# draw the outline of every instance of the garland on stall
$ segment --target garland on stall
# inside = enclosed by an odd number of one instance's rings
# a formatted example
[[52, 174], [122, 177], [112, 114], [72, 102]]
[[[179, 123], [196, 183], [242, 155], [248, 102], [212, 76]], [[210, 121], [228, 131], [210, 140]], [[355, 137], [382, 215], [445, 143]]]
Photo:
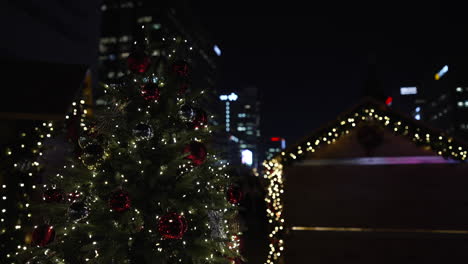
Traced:
[[396, 112], [392, 110], [387, 106], [367, 98], [363, 103], [359, 105], [350, 112], [341, 116], [337, 121], [332, 124], [321, 129], [298, 144], [288, 149], [272, 159], [264, 162], [264, 177], [268, 182], [267, 195], [265, 199], [267, 206], [267, 215], [271, 229], [269, 236], [269, 253], [265, 263], [270, 264], [275, 263], [279, 263], [284, 249], [284, 236], [285, 232], [284, 219], [282, 215], [283, 209], [282, 196], [284, 189], [283, 167], [305, 159], [308, 153], [313, 153], [323, 146], [333, 144], [343, 136], [348, 134], [362, 123], [371, 124], [376, 124], [391, 131], [396, 135], [406, 137], [417, 145], [431, 150], [442, 157], [462, 162], [466, 161], [468, 148], [466, 144], [432, 128], [424, 126], [421, 122], [412, 119]]

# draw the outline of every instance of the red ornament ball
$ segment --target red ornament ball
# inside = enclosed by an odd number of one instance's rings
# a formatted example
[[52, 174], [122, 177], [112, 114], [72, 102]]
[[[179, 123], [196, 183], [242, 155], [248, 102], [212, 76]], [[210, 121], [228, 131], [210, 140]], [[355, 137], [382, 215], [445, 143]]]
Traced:
[[148, 83], [144, 85], [141, 91], [141, 93], [144, 99], [148, 101], [156, 101], [158, 100], [160, 96], [160, 92], [157, 84], [153, 83]]
[[128, 193], [122, 190], [119, 190], [112, 192], [109, 199], [109, 205], [111, 209], [117, 212], [122, 212], [128, 210], [131, 206], [131, 201]]
[[45, 224], [42, 225], [35, 228], [32, 234], [32, 241], [34, 245], [37, 245], [43, 247], [53, 242], [55, 238], [55, 231], [53, 227], [49, 225]]
[[188, 63], [182, 60], [181, 60], [174, 62], [174, 64], [172, 65], [172, 69], [175, 74], [180, 77], [188, 77], [189, 73], [189, 67]]
[[135, 51], [128, 56], [127, 61], [127, 65], [129, 69], [132, 73], [140, 74], [145, 73], [148, 69], [151, 63], [150, 57], [144, 52], [142, 51]]
[[229, 203], [230, 202], [232, 204], [238, 204], [242, 200], [243, 194], [239, 186], [235, 186], [233, 185], [229, 187], [226, 193], [226, 197]]
[[188, 159], [192, 161], [193, 165], [197, 166], [203, 164], [205, 161], [207, 156], [207, 152], [206, 148], [203, 143], [202, 143], [194, 141], [186, 145], [183, 152], [188, 154], [189, 155], [185, 158]]
[[162, 236], [167, 239], [179, 239], [183, 237], [188, 228], [188, 226], [184, 216], [180, 215], [176, 213], [170, 213], [163, 216], [159, 219], [158, 226], [158, 230], [161, 235]]
[[43, 195], [43, 200], [46, 202], [60, 202], [63, 200], [64, 196], [61, 190], [57, 189], [49, 189], [45, 191]]
[[195, 108], [195, 115], [194, 120], [192, 123], [193, 128], [195, 129], [199, 129], [206, 125], [208, 122], [208, 117], [205, 111], [201, 109], [197, 108], [196, 110]]

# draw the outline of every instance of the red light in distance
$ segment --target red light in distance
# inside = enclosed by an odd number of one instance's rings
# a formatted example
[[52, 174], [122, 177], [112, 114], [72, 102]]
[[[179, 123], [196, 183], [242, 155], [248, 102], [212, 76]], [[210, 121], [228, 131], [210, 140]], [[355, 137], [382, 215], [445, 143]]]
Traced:
[[393, 98], [391, 96], [387, 97], [387, 98], [385, 102], [386, 105], [390, 106], [392, 103], [393, 102]]

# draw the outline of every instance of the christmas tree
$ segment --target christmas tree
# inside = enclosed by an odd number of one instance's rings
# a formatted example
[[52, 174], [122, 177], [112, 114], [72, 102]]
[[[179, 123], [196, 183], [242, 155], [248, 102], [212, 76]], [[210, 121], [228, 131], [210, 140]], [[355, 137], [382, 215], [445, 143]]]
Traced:
[[[241, 258], [238, 251], [237, 205], [241, 196], [232, 179], [227, 173], [228, 165], [222, 163], [210, 149], [210, 138], [213, 132], [208, 123], [208, 115], [202, 103], [207, 93], [202, 89], [191, 85], [192, 70], [190, 66], [192, 49], [186, 41], [174, 36], [151, 39], [149, 33], [143, 39], [135, 42], [134, 51], [127, 58], [128, 74], [120, 79], [119, 83], [104, 86], [103, 104], [95, 108], [93, 117], [82, 120], [75, 155], [58, 171], [48, 175], [46, 180], [36, 189], [42, 197], [41, 201], [32, 204], [34, 227], [25, 246], [19, 246], [11, 255], [15, 263], [220, 263], [238, 262]], [[154, 52], [156, 46], [161, 52]]]

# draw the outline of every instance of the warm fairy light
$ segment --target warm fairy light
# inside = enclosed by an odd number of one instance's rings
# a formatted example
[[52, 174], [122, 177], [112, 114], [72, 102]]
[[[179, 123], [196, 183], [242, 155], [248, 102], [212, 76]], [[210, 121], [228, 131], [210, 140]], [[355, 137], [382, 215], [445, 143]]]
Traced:
[[282, 217], [283, 204], [281, 199], [283, 192], [283, 166], [301, 159], [305, 157], [308, 152], [312, 153], [322, 146], [335, 143], [341, 136], [349, 134], [351, 129], [355, 128], [362, 122], [375, 122], [403, 136], [409, 137], [412, 141], [421, 143], [432, 148], [433, 151], [439, 155], [462, 161], [466, 161], [468, 152], [465, 146], [454, 143], [452, 138], [442, 135], [437, 135], [430, 131], [426, 131], [407, 121], [401, 120], [395, 120], [399, 117], [392, 117], [389, 113], [371, 108], [363, 108], [351, 114], [347, 117], [340, 119], [335, 126], [322, 132], [321, 135], [315, 135], [299, 145], [287, 152], [282, 152], [276, 157], [263, 163], [265, 169], [264, 178], [268, 179], [269, 183], [265, 200], [267, 204], [267, 210], [268, 222], [272, 225], [272, 230], [269, 235], [270, 241], [268, 257], [265, 263], [269, 264], [278, 263], [281, 255], [280, 251], [284, 251], [284, 243], [282, 239], [282, 232], [284, 229], [284, 220]]
[[[42, 131], [36, 139], [31, 143], [21, 145], [21, 148], [30, 148], [37, 158], [42, 154], [42, 148], [48, 143], [47, 138], [54, 137], [54, 129], [53, 124], [49, 122], [45, 122], [39, 129], [35, 130], [39, 132]], [[204, 193], [208, 190], [214, 189], [220, 182], [217, 178], [223, 177], [224, 179], [228, 179], [230, 177], [221, 171], [226, 168], [226, 164], [221, 163], [221, 165], [209, 169], [209, 172], [213, 174], [213, 177], [208, 180], [201, 179], [197, 183], [197, 187], [201, 187], [197, 190]], [[73, 109], [66, 117], [66, 119], [75, 118], [76, 115], [79, 122], [79, 129], [85, 130], [91, 130], [91, 126], [89, 126], [85, 117], [90, 111], [81, 108], [85, 104], [85, 100], [81, 100], [72, 103]], [[99, 168], [93, 168], [89, 175], [90, 181], [86, 184], [95, 185], [111, 185], [105, 188], [115, 185], [115, 180], [112, 178], [105, 178], [110, 174], [103, 171], [103, 169], [98, 167]], [[58, 232], [62, 235], [68, 237], [73, 236], [73, 230], [77, 229], [81, 231], [82, 225], [94, 225], [93, 220], [88, 221], [77, 226], [69, 226], [68, 231], [66, 226], [61, 229], [57, 227]], [[98, 243], [101, 247], [103, 242], [97, 241], [91, 241], [87, 242], [95, 246], [86, 256], [85, 261], [94, 263], [95, 262], [94, 258], [98, 258], [100, 255], [98, 251]], [[174, 261], [179, 260], [179, 262], [183, 262], [183, 258], [178, 258], [174, 253], [170, 251], [164, 246], [159, 245], [159, 243], [155, 246], [155, 251], [163, 252], [167, 252], [166, 256], [174, 257]], [[32, 161], [34, 162], [30, 163], [32, 170], [24, 173], [33, 177], [39, 174], [37, 170], [42, 166], [44, 162]], [[163, 145], [169, 145], [173, 143], [176, 143], [182, 139], [171, 135], [166, 138], [168, 139], [163, 139]], [[238, 249], [240, 245], [239, 237], [232, 236], [232, 244], [230, 247], [235, 250], [232, 251], [238, 254]], [[20, 245], [17, 252], [10, 253], [12, 257], [21, 253], [21, 249], [28, 250], [28, 254], [33, 252], [37, 249]], [[127, 177], [132, 180], [133, 174], [122, 170], [119, 172], [125, 172], [125, 175], [121, 173], [119, 178], [119, 185], [123, 181], [127, 182], [126, 176]], [[137, 159], [138, 166], [137, 172], [145, 172], [140, 169], [146, 169], [146, 160], [142, 161]], [[216, 254], [211, 252], [203, 256], [210, 264], [214, 261]], [[134, 149], [138, 147], [135, 143], [132, 149], [123, 151], [118, 155], [126, 156], [136, 152]], [[197, 132], [196, 135], [211, 133], [211, 129], [206, 125]], [[76, 166], [72, 165], [64, 166], [64, 170], [76, 172], [80, 166]], [[228, 231], [228, 223], [226, 219], [224, 219], [226, 229], [225, 233], [231, 233], [225, 237], [230, 237], [232, 233], [240, 235], [240, 232]], [[191, 230], [195, 230], [200, 229], [205, 232], [206, 225], [201, 225], [197, 226], [195, 225], [190, 227]], [[186, 211], [191, 216], [199, 214], [198, 207], [195, 209]], [[48, 260], [57, 263], [65, 263], [65, 260], [54, 257]], [[60, 173], [51, 176], [55, 180], [61, 180], [65, 177]], [[204, 233], [206, 237], [199, 238], [208, 243], [212, 242], [209, 238], [209, 233]], [[105, 85], [106, 88], [105, 93], [112, 93], [114, 88], [107, 85]], [[40, 251], [49, 257], [53, 251], [45, 249]], [[114, 133], [116, 134], [111, 136], [116, 139], [122, 139], [120, 133]], [[29, 188], [36, 189], [36, 185], [29, 185], [27, 181], [25, 190]], [[19, 206], [26, 208], [30, 207], [29, 203], [23, 202]], [[25, 222], [20, 222], [21, 224], [16, 224], [15, 229], [21, 229]], [[186, 172], [193, 172], [195, 169], [183, 166]], [[187, 194], [183, 194], [181, 198], [189, 197], [194, 193], [192, 192], [187, 192]], [[92, 197], [91, 196], [90, 203], [93, 203], [92, 198], [95, 198], [94, 203], [96, 203], [102, 198]], [[153, 110], [148, 107], [146, 113], [151, 117]], [[37, 189], [50, 188], [51, 184], [43, 187], [41, 183]], [[54, 243], [65, 243], [65, 239], [59, 239]], [[8, 155], [15, 155], [16, 151], [8, 151]], [[3, 196], [3, 192], [0, 199], [7, 200], [8, 196]], [[228, 213], [228, 208], [217, 209]], [[18, 162], [17, 168], [21, 168], [23, 166], [21, 162]], [[202, 212], [209, 208], [208, 205], [204, 205]], [[131, 217], [132, 221], [138, 222], [138, 218]], [[226, 250], [228, 246], [227, 246], [221, 248], [222, 253]], [[19, 183], [20, 187], [24, 187], [25, 183]], [[64, 197], [69, 201], [71, 199], [68, 195]], [[236, 206], [230, 206], [229, 210], [233, 210]], [[187, 245], [186, 241], [182, 241], [182, 245]], [[136, 214], [140, 214], [138, 210], [134, 209]], [[151, 147], [152, 150], [158, 151], [155, 147]], [[213, 160], [217, 161], [217, 157], [213, 156]], [[7, 185], [2, 185], [2, 188], [6, 189]], [[137, 150], [144, 147], [141, 144]], [[87, 195], [84, 190], [81, 195]], [[146, 230], [150, 233], [152, 233], [152, 229]], [[129, 241], [131, 241], [133, 237], [128, 237]], [[74, 188], [78, 189], [77, 182]], [[139, 107], [138, 112], [145, 111], [140, 109]], [[90, 234], [89, 237], [90, 239], [94, 236]], [[6, 211], [6, 209], [2, 209], [2, 213]], [[54, 128], [59, 132], [61, 129]], [[159, 82], [163, 87], [164, 83]], [[31, 217], [30, 212], [27, 217]], [[4, 255], [9, 254], [6, 251]], [[192, 50], [192, 46], [188, 49]], [[159, 172], [163, 173], [163, 169]], [[15, 183], [14, 187], [18, 187]], [[159, 202], [157, 206], [161, 206]], [[113, 153], [119, 152], [117, 150]], [[68, 174], [62, 173], [66, 176]], [[223, 192], [216, 192], [221, 194]], [[204, 90], [200, 93], [203, 94]], [[47, 152], [43, 152], [47, 155]], [[0, 229], [3, 233], [3, 229]], [[135, 80], [136, 81], [142, 81], [140, 80]]]

